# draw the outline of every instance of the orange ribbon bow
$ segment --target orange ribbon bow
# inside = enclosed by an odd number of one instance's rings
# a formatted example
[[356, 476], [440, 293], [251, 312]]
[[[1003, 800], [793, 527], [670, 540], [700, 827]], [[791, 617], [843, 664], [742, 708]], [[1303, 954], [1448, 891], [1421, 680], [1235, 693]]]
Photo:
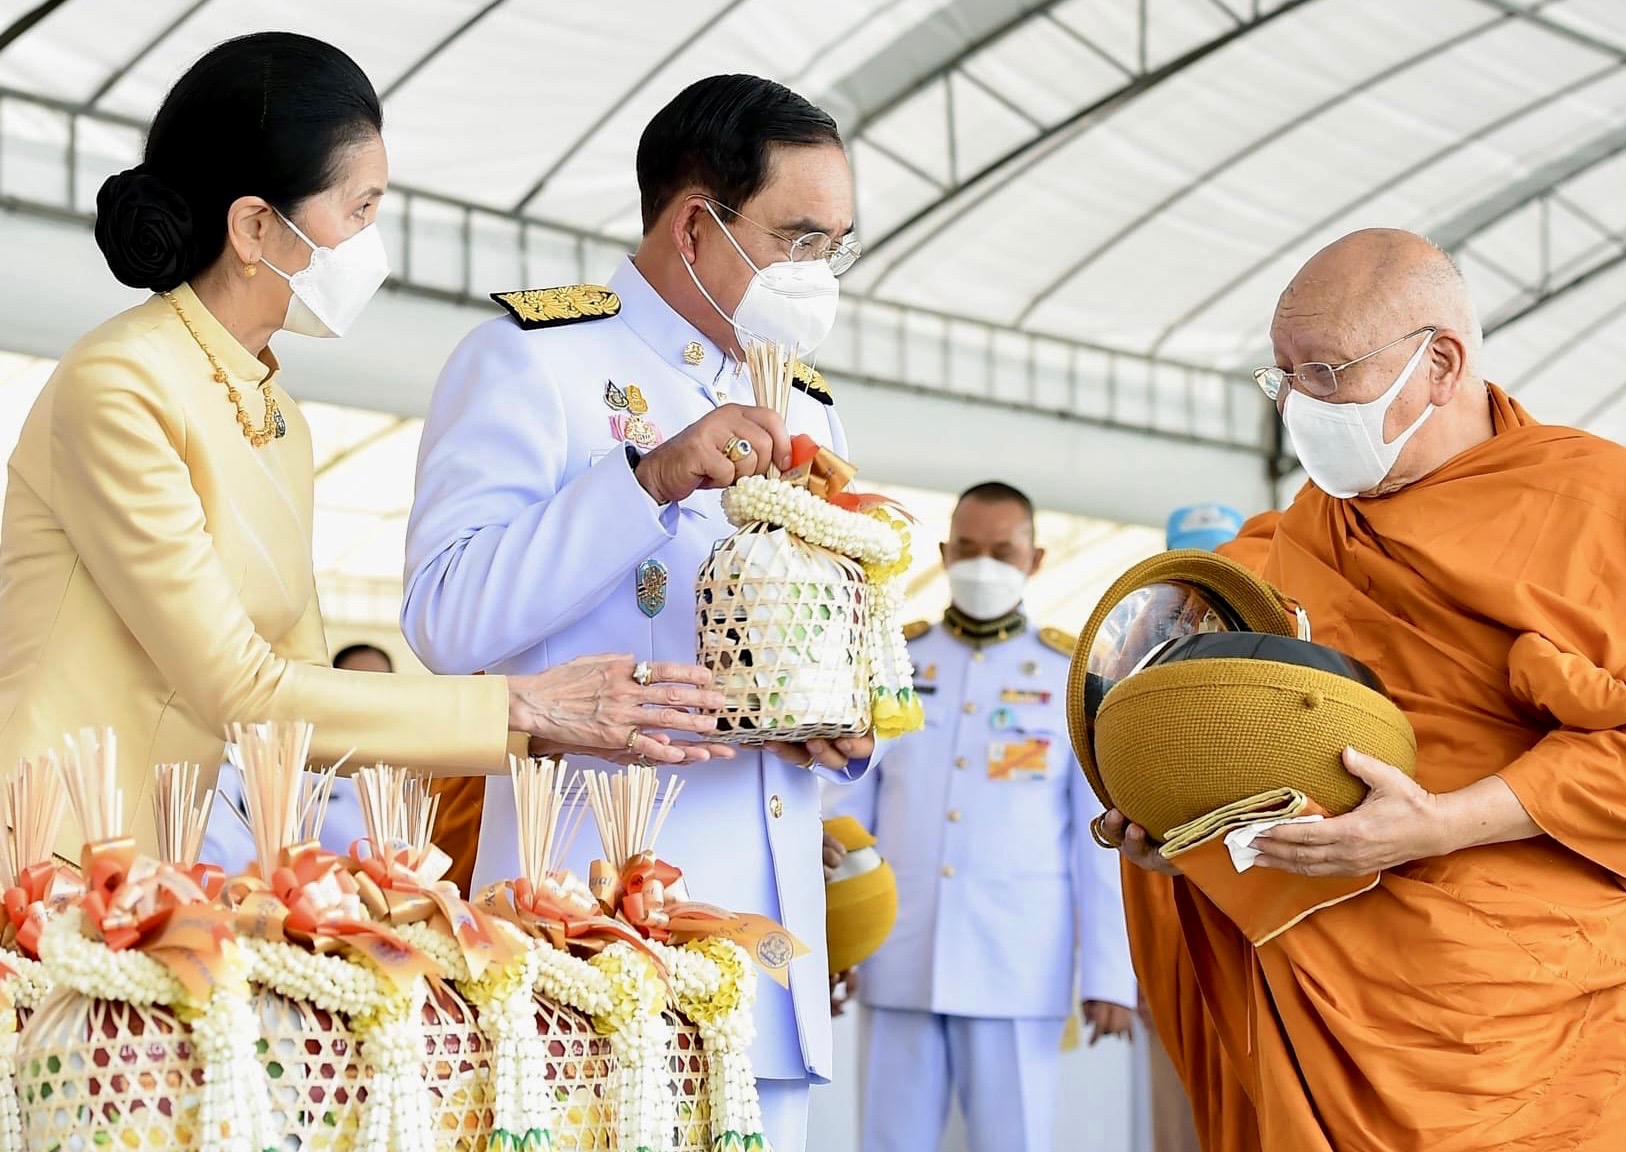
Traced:
[[590, 886], [605, 907], [650, 939], [678, 944], [704, 937], [722, 937], [738, 943], [780, 985], [787, 987], [789, 963], [809, 949], [785, 928], [766, 916], [738, 913], [687, 899], [681, 870], [647, 852], [632, 857], [617, 874], [604, 859], [593, 862]]
[[140, 854], [133, 839], [123, 838], [86, 845], [82, 867], [88, 882], [81, 903], [87, 937], [101, 940], [111, 951], [138, 950], [167, 967], [196, 1003], [202, 1003], [224, 976], [224, 943], [233, 936], [225, 911], [212, 905], [202, 886], [188, 873]]
[[664, 966], [642, 937], [630, 927], [604, 915], [596, 905], [573, 900], [556, 881], [546, 888], [534, 886], [523, 877], [509, 882], [490, 885], [480, 893], [477, 901], [481, 909], [528, 936], [546, 940], [557, 949], [579, 955], [592, 955], [618, 940], [627, 944], [649, 958], [664, 981], [667, 975]]
[[[411, 851], [403, 844], [386, 851], [369, 839], [355, 842], [350, 849], [362, 902], [377, 919], [399, 925], [439, 918], [441, 926], [459, 946], [473, 979], [478, 979], [490, 964], [502, 966], [524, 951], [523, 943], [501, 929], [495, 919], [464, 901], [454, 882], [442, 878], [452, 865], [451, 857], [431, 845], [421, 860], [413, 861]], [[365, 856], [359, 851], [364, 843], [369, 850]]]
[[225, 886], [225, 901], [236, 910], [237, 930], [243, 935], [270, 941], [295, 943], [319, 953], [348, 952], [373, 963], [400, 993], [409, 991], [416, 977], [436, 975], [436, 963], [386, 927], [370, 920], [360, 894], [360, 886], [341, 858], [323, 850], [317, 841], [309, 841], [284, 849], [269, 882], [253, 874], [235, 878]]
[[17, 884], [5, 890], [3, 897], [7, 919], [5, 944], [14, 944], [26, 956], [37, 960], [39, 938], [49, 917], [78, 901], [84, 893], [84, 881], [67, 865], [52, 860], [29, 866], [22, 871]]
[[792, 438], [792, 457], [790, 470], [784, 473], [783, 479], [838, 507], [857, 513], [867, 513], [875, 507], [890, 506], [912, 520], [896, 501], [887, 496], [846, 491], [856, 474], [856, 467], [806, 434], [798, 434]]

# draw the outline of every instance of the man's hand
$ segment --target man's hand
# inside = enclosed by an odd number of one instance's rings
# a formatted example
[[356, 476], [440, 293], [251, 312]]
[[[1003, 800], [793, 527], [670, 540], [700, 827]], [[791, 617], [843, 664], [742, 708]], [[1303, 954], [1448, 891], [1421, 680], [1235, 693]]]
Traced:
[[[789, 469], [791, 452], [789, 436], [781, 416], [766, 408], [730, 404], [714, 410], [642, 457], [634, 474], [656, 504], [666, 505], [685, 499], [697, 489], [725, 489], [741, 477], [763, 474], [772, 466]], [[750, 451], [744, 455], [737, 446], [731, 455], [731, 445], [749, 445]]]
[[1133, 1011], [1129, 1007], [1108, 1002], [1091, 1000], [1082, 1002], [1082, 1018], [1090, 1030], [1089, 1045], [1093, 1046], [1104, 1037], [1122, 1036], [1127, 1039], [1133, 1036]]
[[841, 865], [847, 855], [847, 849], [840, 841], [826, 832], [823, 836], [823, 865], [825, 881], [828, 883], [832, 875]]
[[859, 992], [861, 985], [859, 969], [853, 968], [840, 973], [831, 973], [830, 978], [830, 1004], [832, 1017], [838, 1017], [844, 1014], [847, 1005]]
[[1112, 809], [1101, 819], [1100, 830], [1104, 839], [1117, 846], [1121, 854], [1143, 870], [1174, 876], [1181, 874], [1177, 868], [1161, 855], [1144, 828], [1129, 822], [1125, 816], [1116, 809]]
[[1346, 814], [1316, 822], [1281, 826], [1257, 836], [1252, 844], [1261, 851], [1255, 865], [1311, 876], [1360, 876], [1453, 850], [1466, 845], [1450, 843], [1448, 822], [1442, 810], [1441, 797], [1427, 791], [1398, 768], [1349, 748], [1342, 757], [1346, 768], [1370, 787], [1367, 796], [1355, 809]]
[[843, 737], [835, 740], [813, 739], [801, 745], [770, 741], [766, 748], [789, 763], [809, 769], [820, 766], [839, 771], [847, 768], [850, 761], [867, 759], [874, 753], [875, 743], [874, 735], [866, 734], [861, 736]]

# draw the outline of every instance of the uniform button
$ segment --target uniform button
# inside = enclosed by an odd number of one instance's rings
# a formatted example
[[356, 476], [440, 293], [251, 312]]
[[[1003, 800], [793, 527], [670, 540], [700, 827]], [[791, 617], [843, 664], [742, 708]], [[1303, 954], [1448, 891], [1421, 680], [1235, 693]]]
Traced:
[[959, 823], [961, 820], [961, 812], [956, 809], [954, 810], [950, 810], [947, 814], [947, 818], [950, 823]]
[[980, 663], [984, 662], [985, 658], [984, 652], [980, 650], [976, 650], [973, 654], [973, 662]]
[[945, 878], [952, 878], [955, 874], [955, 868], [951, 865], [944, 865], [941, 869], [941, 875]]
[[727, 403], [729, 396], [728, 390], [719, 388], [717, 391], [717, 397], [720, 403]]
[[977, 705], [973, 702], [967, 701], [963, 706], [963, 712], [968, 715], [974, 714], [977, 710]]
[[965, 757], [960, 757], [955, 760], [954, 765], [955, 769], [963, 769], [967, 767], [968, 762]]
[[769, 809], [772, 816], [776, 819], [782, 817], [784, 808], [782, 800], [777, 794], [770, 798], [769, 805]]

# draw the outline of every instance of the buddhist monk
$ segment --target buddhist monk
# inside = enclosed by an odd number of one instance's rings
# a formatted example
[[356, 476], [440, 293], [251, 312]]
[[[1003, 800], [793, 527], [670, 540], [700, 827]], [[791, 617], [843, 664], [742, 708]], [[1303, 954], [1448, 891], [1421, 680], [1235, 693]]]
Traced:
[[1463, 279], [1445, 254], [1412, 233], [1373, 229], [1348, 236], [1312, 257], [1281, 296], [1271, 331], [1276, 364], [1255, 374], [1278, 408], [1311, 481], [1284, 513], [1256, 518], [1225, 551], [1306, 607], [1318, 642], [1347, 651], [1377, 671], [1418, 737], [1416, 781], [1390, 765], [1346, 751], [1345, 766], [1370, 787], [1364, 803], [1343, 816], [1273, 829], [1258, 840], [1264, 866], [1314, 876], [1382, 875], [1377, 888], [1318, 911], [1257, 948], [1189, 881], [1170, 870], [1142, 830], [1111, 812], [1103, 829], [1128, 859], [1126, 901], [1140, 980], [1193, 1099], [1205, 1147], [1212, 1152], [1598, 1151], [1626, 1146], [1626, 592], [1626, 449], [1575, 429], [1541, 425], [1481, 373], [1481, 336]]

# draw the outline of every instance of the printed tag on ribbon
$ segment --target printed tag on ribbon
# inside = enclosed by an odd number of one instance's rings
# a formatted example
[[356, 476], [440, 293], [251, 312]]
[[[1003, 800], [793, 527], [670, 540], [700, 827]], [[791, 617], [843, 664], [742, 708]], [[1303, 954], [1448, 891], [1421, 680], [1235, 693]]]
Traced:
[[1029, 779], [1042, 780], [1048, 776], [1050, 739], [1045, 737], [1032, 737], [1024, 739], [1000, 740], [991, 741], [988, 747], [987, 774], [990, 780]]
[[1051, 702], [1052, 696], [1050, 691], [1032, 689], [1006, 688], [1001, 692], [1001, 702], [1006, 704], [1029, 705], [1047, 705]]
[[733, 921], [708, 931], [707, 935], [730, 940], [739, 946], [782, 987], [789, 988], [788, 971], [791, 961], [809, 952], [807, 946], [785, 928], [769, 918], [752, 914], [738, 914]]

